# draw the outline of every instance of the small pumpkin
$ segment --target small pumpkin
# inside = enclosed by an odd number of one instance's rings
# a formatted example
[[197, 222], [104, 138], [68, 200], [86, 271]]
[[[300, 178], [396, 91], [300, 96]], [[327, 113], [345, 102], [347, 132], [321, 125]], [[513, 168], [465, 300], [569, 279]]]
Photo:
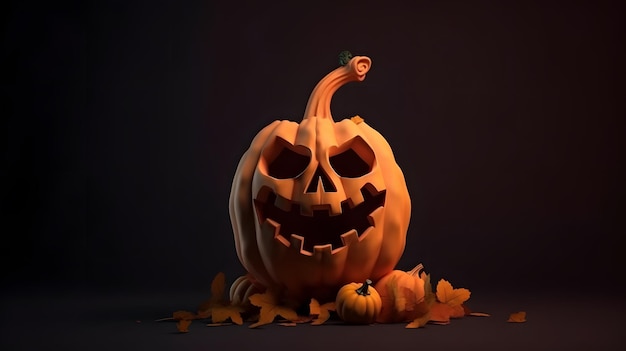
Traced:
[[374, 323], [381, 310], [381, 297], [373, 286], [371, 280], [367, 279], [363, 284], [355, 283], [350, 283], [343, 286], [338, 292], [335, 304], [337, 313], [341, 319], [347, 323], [356, 324], [369, 324]]
[[420, 272], [423, 268], [421, 263], [410, 271], [394, 270], [382, 278], [374, 285], [380, 296], [382, 304], [381, 311], [376, 320], [378, 323], [390, 323], [409, 322], [428, 313], [428, 305], [425, 300], [425, 295], [424, 282], [420, 277]]

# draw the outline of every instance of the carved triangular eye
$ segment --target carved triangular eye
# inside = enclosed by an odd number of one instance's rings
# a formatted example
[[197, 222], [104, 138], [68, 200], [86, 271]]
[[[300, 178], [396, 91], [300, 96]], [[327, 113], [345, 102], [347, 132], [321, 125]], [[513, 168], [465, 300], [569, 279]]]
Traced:
[[309, 164], [311, 157], [311, 153], [309, 149], [304, 146], [298, 145], [293, 145], [284, 139], [277, 136], [272, 145], [266, 148], [263, 154], [264, 161], [267, 166], [267, 171], [270, 176], [275, 178], [282, 179], [296, 178], [303, 173]]
[[356, 178], [368, 174], [372, 170], [375, 160], [375, 154], [369, 145], [359, 136], [358, 136], [338, 147], [332, 149], [329, 159], [331, 165], [337, 174], [342, 177], [351, 178]]

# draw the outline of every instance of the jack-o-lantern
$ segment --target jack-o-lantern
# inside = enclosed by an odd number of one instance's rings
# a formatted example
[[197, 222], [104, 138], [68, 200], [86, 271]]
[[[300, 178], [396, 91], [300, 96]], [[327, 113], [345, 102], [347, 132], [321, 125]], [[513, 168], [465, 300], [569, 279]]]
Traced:
[[239, 162], [232, 185], [229, 203], [230, 214], [238, 257], [245, 268], [261, 284], [283, 293], [287, 300], [304, 302], [313, 297], [321, 301], [332, 301], [343, 284], [370, 278], [375, 281], [393, 270], [404, 250], [411, 209], [410, 200], [403, 174], [396, 162], [391, 148], [383, 136], [357, 116], [335, 122], [329, 109], [332, 96], [342, 85], [352, 81], [362, 81], [371, 66], [371, 60], [364, 56], [356, 56], [330, 73], [317, 84], [310, 97], [301, 123], [286, 120], [274, 121], [259, 132]]

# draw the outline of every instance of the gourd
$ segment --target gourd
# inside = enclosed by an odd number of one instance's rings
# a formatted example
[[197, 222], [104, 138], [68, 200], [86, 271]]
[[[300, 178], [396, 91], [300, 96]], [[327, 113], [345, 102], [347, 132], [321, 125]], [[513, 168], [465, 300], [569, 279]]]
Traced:
[[428, 313], [428, 306], [425, 300], [425, 295], [424, 282], [419, 275], [423, 267], [420, 263], [413, 269], [407, 272], [400, 270], [394, 270], [376, 282], [375, 287], [381, 298], [382, 304], [381, 311], [376, 320], [378, 323], [388, 323], [409, 322]]
[[368, 279], [362, 284], [356, 283], [350, 283], [343, 286], [338, 292], [335, 303], [337, 314], [344, 322], [352, 324], [370, 324], [375, 322], [381, 310], [381, 298], [375, 288], [371, 286], [372, 281]]
[[265, 288], [257, 283], [251, 275], [247, 274], [239, 277], [233, 282], [230, 288], [229, 295], [230, 300], [233, 305], [241, 306], [246, 310], [254, 309], [249, 300], [249, 297], [255, 294], [265, 292]]

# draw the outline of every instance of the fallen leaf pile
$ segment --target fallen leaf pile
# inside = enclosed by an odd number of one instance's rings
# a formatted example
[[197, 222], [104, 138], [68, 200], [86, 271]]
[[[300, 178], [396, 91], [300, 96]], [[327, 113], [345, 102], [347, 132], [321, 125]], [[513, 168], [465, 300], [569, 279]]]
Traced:
[[189, 332], [189, 327], [193, 320], [211, 319], [210, 326], [225, 325], [227, 320], [238, 325], [243, 325], [241, 314], [244, 310], [239, 306], [233, 305], [224, 298], [225, 284], [225, 275], [220, 271], [213, 280], [211, 286], [211, 295], [209, 299], [199, 305], [197, 313], [183, 310], [174, 312], [171, 319], [177, 321], [177, 328], [179, 332], [184, 333]]
[[465, 316], [474, 316], [487, 317], [491, 315], [484, 313], [471, 312], [468, 307], [463, 304], [469, 299], [471, 294], [470, 290], [463, 288], [454, 288], [449, 281], [442, 279], [437, 283], [436, 292], [433, 292], [429, 274], [421, 272], [420, 277], [424, 282], [425, 301], [429, 307], [429, 311], [424, 315], [417, 318], [405, 326], [410, 329], [423, 327], [428, 323], [440, 325], [445, 325], [450, 324], [450, 320], [454, 318], [461, 318]]
[[[175, 311], [171, 317], [159, 319], [156, 321], [176, 321], [177, 330], [181, 333], [189, 333], [189, 327], [194, 320], [211, 320], [205, 325], [210, 327], [236, 324], [243, 325], [242, 313], [246, 312], [242, 306], [236, 305], [224, 298], [225, 288], [225, 275], [220, 271], [212, 281], [210, 298], [200, 304], [196, 313], [184, 310]], [[335, 310], [335, 302], [321, 304], [316, 300], [312, 298], [309, 306], [310, 312], [308, 316], [299, 316], [294, 309], [281, 305], [275, 293], [269, 290], [264, 293], [258, 293], [249, 297], [249, 302], [254, 306], [258, 307], [258, 314], [251, 317], [246, 321], [252, 322], [248, 328], [255, 328], [278, 321], [278, 325], [290, 327], [295, 326], [300, 323], [309, 323], [313, 325], [322, 325], [330, 318], [330, 312]], [[228, 319], [233, 323], [227, 323]]]
[[275, 295], [270, 291], [260, 294], [254, 294], [249, 298], [252, 305], [260, 307], [259, 320], [248, 327], [253, 328], [272, 323], [277, 315], [293, 323], [299, 319], [299, 317], [293, 309], [286, 307], [280, 305]]
[[[473, 312], [464, 304], [470, 299], [471, 291], [465, 288], [454, 288], [450, 282], [444, 279], [439, 280], [434, 291], [431, 282], [431, 276], [422, 271], [420, 277], [424, 282], [424, 301], [427, 307], [427, 312], [407, 324], [404, 328], [413, 329], [423, 327], [427, 324], [448, 325], [452, 319], [468, 316], [483, 317], [490, 317], [489, 313]], [[301, 316], [292, 308], [281, 305], [280, 300], [275, 292], [268, 290], [263, 293], [258, 293], [249, 297], [249, 303], [257, 308], [258, 313], [248, 317], [245, 322], [250, 322], [249, 328], [256, 328], [276, 322], [280, 326], [292, 327], [305, 323], [316, 326], [326, 323], [331, 317], [331, 312], [335, 312], [335, 301], [322, 304], [315, 299], [310, 299], [308, 316]], [[193, 321], [204, 320], [206, 326], [242, 325], [244, 321], [242, 315], [247, 316], [246, 312], [251, 312], [239, 305], [235, 305], [225, 297], [225, 275], [220, 272], [214, 278], [211, 284], [211, 294], [209, 298], [200, 304], [196, 312], [181, 310], [173, 312], [172, 317], [156, 320], [161, 321], [169, 320], [176, 322], [177, 330], [181, 333], [187, 333]], [[516, 323], [526, 322], [526, 311], [511, 313], [507, 322]]]

